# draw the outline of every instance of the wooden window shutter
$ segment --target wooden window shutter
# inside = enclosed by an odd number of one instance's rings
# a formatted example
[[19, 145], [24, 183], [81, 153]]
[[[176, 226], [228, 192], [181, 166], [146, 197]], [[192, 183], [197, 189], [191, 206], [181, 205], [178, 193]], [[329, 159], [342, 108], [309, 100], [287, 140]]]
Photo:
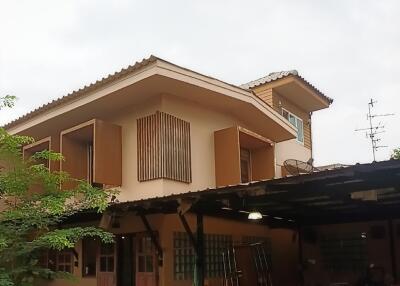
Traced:
[[237, 127], [232, 127], [227, 129], [219, 130], [214, 132], [214, 141], [215, 163], [216, 187], [238, 184], [241, 182], [240, 153], [239, 135]]
[[192, 179], [191, 174], [191, 157], [190, 134], [190, 123], [173, 116], [166, 113], [157, 111], [156, 113], [137, 120], [138, 166], [138, 181], [145, 181], [163, 178], [181, 182], [190, 183]]
[[[66, 159], [60, 162], [61, 170], [69, 173], [71, 177], [76, 179], [87, 180], [91, 183], [100, 184], [110, 186], [121, 186], [122, 182], [122, 131], [120, 126], [109, 123], [97, 119], [93, 119], [85, 122], [61, 132], [60, 136], [61, 140], [61, 152]], [[64, 188], [72, 188], [76, 185], [72, 181], [65, 184]], [[92, 151], [92, 163], [88, 153], [89, 147]]]
[[122, 131], [120, 126], [108, 123], [100, 120], [96, 120], [94, 128], [94, 159], [93, 182], [114, 186], [121, 186], [122, 182]]

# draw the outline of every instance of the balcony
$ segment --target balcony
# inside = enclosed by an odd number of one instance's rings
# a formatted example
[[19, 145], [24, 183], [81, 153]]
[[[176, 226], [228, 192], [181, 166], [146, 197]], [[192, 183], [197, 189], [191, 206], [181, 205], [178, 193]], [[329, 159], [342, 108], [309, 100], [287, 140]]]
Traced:
[[275, 175], [275, 166], [274, 145], [272, 141], [240, 126], [236, 126], [217, 131], [214, 134], [216, 187], [242, 183], [273, 178]]

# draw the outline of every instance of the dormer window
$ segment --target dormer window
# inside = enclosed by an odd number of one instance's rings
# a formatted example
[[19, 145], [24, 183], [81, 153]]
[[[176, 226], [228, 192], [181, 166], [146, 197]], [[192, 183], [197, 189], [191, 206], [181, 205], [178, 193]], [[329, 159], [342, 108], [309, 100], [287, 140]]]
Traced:
[[282, 115], [295, 127], [297, 131], [297, 135], [296, 138], [297, 142], [304, 144], [304, 135], [303, 120], [298, 117], [292, 113], [287, 110], [283, 108], [282, 109]]

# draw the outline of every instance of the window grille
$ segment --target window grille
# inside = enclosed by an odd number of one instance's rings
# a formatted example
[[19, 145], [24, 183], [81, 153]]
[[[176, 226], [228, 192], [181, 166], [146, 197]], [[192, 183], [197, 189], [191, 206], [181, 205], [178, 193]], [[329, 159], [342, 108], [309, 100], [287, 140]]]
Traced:
[[[192, 279], [194, 270], [195, 260], [195, 252], [187, 234], [183, 232], [174, 232], [174, 280], [185, 280]], [[204, 238], [205, 248], [205, 277], [210, 278], [217, 277], [221, 277], [223, 274], [222, 253], [227, 247], [232, 245], [232, 236], [228, 235], [210, 234], [205, 234]]]

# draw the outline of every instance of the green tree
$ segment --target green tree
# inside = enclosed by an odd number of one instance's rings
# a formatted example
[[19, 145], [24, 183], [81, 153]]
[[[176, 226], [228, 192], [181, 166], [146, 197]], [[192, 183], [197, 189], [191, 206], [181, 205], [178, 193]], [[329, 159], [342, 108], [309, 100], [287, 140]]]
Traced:
[[[73, 248], [76, 242], [85, 237], [96, 237], [105, 243], [113, 243], [113, 235], [101, 229], [94, 227], [72, 227], [61, 223], [66, 219], [85, 210], [102, 212], [107, 208], [109, 200], [115, 192], [107, 191], [93, 187], [85, 181], [75, 180], [69, 177], [67, 173], [50, 171], [43, 162], [48, 160], [53, 161], [64, 160], [60, 154], [49, 151], [38, 152], [31, 157], [23, 159], [21, 147], [34, 141], [29, 137], [8, 134], [4, 129], [0, 127], [0, 286], [30, 286], [40, 279], [73, 278], [69, 274], [50, 270], [39, 263], [39, 256], [48, 250], [60, 250]], [[5, 96], [0, 99], [0, 109], [13, 106], [15, 97]], [[75, 182], [75, 188], [59, 191], [62, 185], [71, 181]], [[40, 186], [40, 192], [31, 192], [34, 186]]]
[[400, 160], [400, 148], [395, 148], [397, 149], [394, 149], [391, 155], [391, 159], [395, 159]]

